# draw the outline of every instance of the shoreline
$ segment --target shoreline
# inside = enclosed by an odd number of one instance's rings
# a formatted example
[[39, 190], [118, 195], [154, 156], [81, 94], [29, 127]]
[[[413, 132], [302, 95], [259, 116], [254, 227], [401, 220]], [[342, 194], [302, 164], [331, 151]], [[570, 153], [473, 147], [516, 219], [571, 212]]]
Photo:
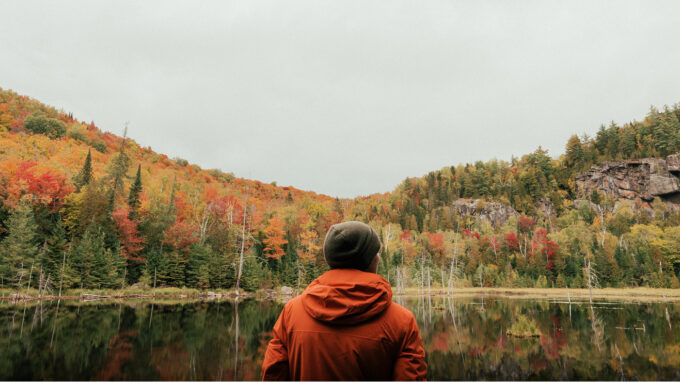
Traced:
[[[83, 291], [75, 289], [61, 296], [50, 294], [41, 296], [34, 289], [24, 293], [8, 290], [0, 290], [0, 301], [20, 302], [27, 301], [73, 300], [89, 301], [109, 299], [113, 300], [128, 299], [152, 299], [156, 300], [173, 299], [177, 300], [190, 299], [207, 300], [245, 298], [261, 298], [265, 299], [290, 298], [299, 295], [293, 291], [260, 290], [255, 292], [242, 291], [237, 294], [235, 290], [201, 291], [193, 289], [173, 288], [163, 288], [156, 290], [137, 290], [133, 289], [96, 291], [92, 290]], [[421, 294], [419, 288], [406, 288], [401, 294], [393, 289], [393, 297], [451, 297], [455, 298], [498, 297], [522, 299], [531, 298], [551, 299], [560, 298], [577, 301], [589, 300], [591, 291], [587, 289], [549, 288], [488, 288], [462, 287], [453, 289], [453, 293], [444, 288], [430, 288]], [[659, 289], [639, 287], [640, 288], [605, 288], [592, 290], [592, 298], [600, 300], [639, 301], [652, 302], [680, 302], [680, 289]]]

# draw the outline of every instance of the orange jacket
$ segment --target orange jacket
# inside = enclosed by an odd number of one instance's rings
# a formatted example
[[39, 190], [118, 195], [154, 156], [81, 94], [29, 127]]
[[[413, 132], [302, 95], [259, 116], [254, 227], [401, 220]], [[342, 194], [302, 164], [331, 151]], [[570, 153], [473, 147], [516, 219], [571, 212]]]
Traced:
[[325, 273], [311, 283], [303, 293], [286, 304], [273, 329], [273, 339], [269, 342], [262, 367], [263, 380], [425, 380], [427, 368], [424, 349], [415, 318], [410, 311], [391, 301], [392, 295], [389, 283], [377, 274], [351, 269], [335, 269]]

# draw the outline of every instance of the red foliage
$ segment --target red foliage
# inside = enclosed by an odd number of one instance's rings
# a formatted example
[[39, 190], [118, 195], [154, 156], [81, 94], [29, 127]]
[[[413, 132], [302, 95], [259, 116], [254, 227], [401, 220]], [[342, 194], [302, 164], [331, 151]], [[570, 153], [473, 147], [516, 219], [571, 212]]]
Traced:
[[473, 237], [477, 239], [478, 240], [480, 239], [480, 235], [479, 232], [473, 232], [467, 229], [464, 229], [464, 237], [466, 238], [470, 237], [471, 238]]
[[15, 207], [22, 197], [28, 196], [32, 203], [40, 204], [48, 207], [51, 211], [55, 211], [59, 209], [67, 195], [72, 192], [73, 188], [68, 184], [64, 176], [51, 168], [40, 166], [35, 162], [31, 161], [22, 161], [17, 164], [10, 162], [4, 162], [1, 168], [3, 173], [5, 173], [5, 185], [2, 193], [6, 195], [6, 199], [5, 203], [11, 207]]
[[530, 255], [540, 255], [546, 257], [546, 269], [551, 270], [554, 268], [553, 260], [559, 249], [559, 245], [552, 241], [547, 239], [547, 231], [544, 229], [538, 229], [534, 234], [534, 236], [530, 245]]
[[403, 241], [405, 240], [410, 242], [411, 240], [411, 231], [407, 229], [400, 234], [399, 238], [402, 242]]
[[129, 219], [129, 210], [126, 208], [122, 208], [112, 212], [112, 217], [116, 225], [116, 230], [122, 247], [121, 249], [121, 253], [127, 260], [142, 262], [142, 263], [147, 261], [144, 257], [137, 256], [139, 252], [143, 247], [145, 240], [139, 236], [137, 223]]
[[519, 248], [519, 241], [515, 233], [509, 233], [505, 235], [505, 242], [507, 247], [511, 249], [516, 250]]
[[534, 218], [525, 216], [521, 216], [518, 220], [517, 225], [520, 232], [525, 233], [529, 233], [534, 230], [533, 229], [536, 223], [536, 221]]
[[190, 246], [198, 240], [197, 233], [197, 227], [187, 221], [181, 220], [178, 218], [172, 226], [167, 229], [164, 233], [163, 243], [171, 246], [180, 251], [184, 252], [189, 250]]
[[177, 215], [183, 219], [191, 217], [191, 205], [189, 201], [190, 200], [187, 194], [181, 191], [176, 191], [174, 202]]
[[426, 232], [427, 235], [429, 240], [428, 241], [429, 247], [432, 252], [440, 254], [444, 252], [445, 249], [444, 246], [443, 234], [432, 233]]

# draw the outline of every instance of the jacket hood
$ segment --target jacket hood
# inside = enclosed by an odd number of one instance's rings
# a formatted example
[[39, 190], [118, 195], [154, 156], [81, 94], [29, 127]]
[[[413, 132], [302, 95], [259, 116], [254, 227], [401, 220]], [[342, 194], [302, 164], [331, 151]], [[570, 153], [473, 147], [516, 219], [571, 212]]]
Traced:
[[346, 325], [359, 323], [370, 319], [383, 312], [391, 304], [392, 294], [390, 284], [378, 274], [353, 269], [334, 269], [325, 273], [312, 282], [301, 295], [302, 304], [309, 315], [317, 320], [333, 324]]

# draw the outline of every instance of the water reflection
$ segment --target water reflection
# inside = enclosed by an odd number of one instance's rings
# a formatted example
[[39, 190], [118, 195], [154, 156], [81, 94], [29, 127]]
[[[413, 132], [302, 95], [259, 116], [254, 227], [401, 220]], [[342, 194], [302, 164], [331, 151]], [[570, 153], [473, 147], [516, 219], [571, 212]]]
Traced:
[[[248, 300], [176, 302], [169, 301], [77, 302], [72, 301], [12, 304], [0, 303], [0, 379], [107, 379], [180, 380], [259, 379], [261, 361], [275, 321], [282, 307], [282, 302]], [[624, 303], [544, 300], [526, 300], [499, 298], [462, 298], [449, 295], [442, 297], [396, 297], [395, 301], [408, 307], [416, 316], [426, 348], [430, 379], [548, 379], [680, 379], [680, 332], [676, 323], [680, 317], [680, 305], [673, 303]], [[518, 337], [507, 335], [508, 328], [517, 329], [521, 324], [529, 327], [534, 336]]]

